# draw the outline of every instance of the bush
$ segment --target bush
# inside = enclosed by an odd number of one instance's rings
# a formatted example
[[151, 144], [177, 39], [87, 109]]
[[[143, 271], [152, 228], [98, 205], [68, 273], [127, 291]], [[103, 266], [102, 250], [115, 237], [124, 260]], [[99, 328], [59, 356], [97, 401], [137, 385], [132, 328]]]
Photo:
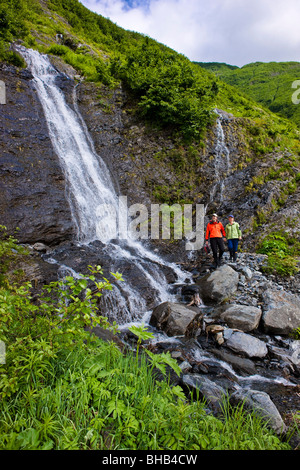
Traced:
[[47, 49], [47, 53], [60, 56], [64, 59], [64, 61], [73, 67], [79, 72], [84, 75], [87, 80], [94, 81], [99, 81], [106, 85], [111, 86], [115, 85], [115, 82], [110, 73], [109, 66], [106, 62], [103, 61], [100, 57], [96, 57], [82, 53], [80, 53], [80, 48], [76, 52], [65, 45], [53, 45]]
[[188, 138], [199, 137], [208, 124], [212, 122], [212, 116], [210, 110], [212, 106], [212, 101], [218, 92], [218, 86], [214, 80], [181, 55], [158, 44], [146, 37], [143, 43], [129, 48], [125, 58], [115, 58], [112, 63], [112, 69], [117, 77], [123, 80], [125, 84], [135, 95], [138, 99], [141, 113], [144, 117], [160, 125], [175, 128]]
[[268, 264], [263, 268], [265, 272], [274, 273], [284, 276], [293, 275], [298, 272], [297, 263], [297, 259], [298, 251], [297, 244], [292, 244], [294, 240], [290, 240], [286, 234], [274, 232], [268, 235], [262, 242], [258, 250], [259, 253], [266, 254], [268, 255]]

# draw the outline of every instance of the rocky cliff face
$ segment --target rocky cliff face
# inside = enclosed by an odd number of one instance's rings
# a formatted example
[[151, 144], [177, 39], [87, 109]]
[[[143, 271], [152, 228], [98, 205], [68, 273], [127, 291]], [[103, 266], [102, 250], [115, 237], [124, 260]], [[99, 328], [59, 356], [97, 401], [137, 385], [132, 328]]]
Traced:
[[[257, 156], [249, 144], [247, 121], [220, 111], [216, 125], [209, 131], [201, 144], [184, 144], [165, 130], [159, 131], [140, 121], [133, 111], [134, 106], [126, 92], [120, 88], [113, 91], [104, 87], [85, 82], [76, 83], [74, 79], [75, 71], [65, 66], [56, 57], [55, 64], [65, 75], [61, 76], [60, 85], [72, 106], [72, 93], [75, 86], [80, 110], [94, 141], [97, 153], [103, 158], [109, 167], [118, 192], [128, 197], [128, 204], [138, 203], [147, 204], [162, 202], [170, 204], [179, 203], [203, 203], [207, 208], [207, 214], [217, 211], [225, 223], [228, 214], [233, 211], [243, 230], [249, 230], [243, 246], [253, 248], [260, 234], [253, 235], [253, 225], [258, 213], [265, 212], [267, 216], [262, 227], [264, 234], [271, 226], [280, 227], [284, 215], [294, 219], [297, 215], [300, 207], [298, 190], [289, 196], [278, 212], [274, 212], [272, 202], [278, 198], [285, 181], [264, 182], [264, 173], [283, 154]], [[6, 83], [7, 103], [0, 106], [1, 120], [1, 145], [2, 151], [0, 171], [1, 194], [0, 199], [1, 221], [12, 233], [16, 227], [20, 227], [19, 240], [30, 243], [40, 241], [53, 245], [75, 238], [76, 234], [65, 192], [65, 181], [58, 159], [53, 150], [43, 112], [32, 83], [32, 75], [26, 70], [18, 70], [12, 66], [0, 65], [0, 79]], [[251, 183], [260, 177], [260, 183], [256, 186]], [[299, 227], [294, 223], [294, 228], [295, 234]]]
[[0, 79], [5, 82], [7, 99], [6, 104], [0, 105], [0, 143], [1, 149], [0, 172], [0, 207], [1, 223], [7, 227], [11, 234], [19, 226], [18, 239], [23, 242], [31, 242], [42, 241], [48, 244], [56, 244], [74, 236], [74, 229], [69, 208], [65, 196], [65, 180], [56, 155], [53, 150], [44, 116], [43, 111], [32, 83], [32, 75], [26, 70], [18, 70], [12, 66], [6, 66], [2, 64], [0, 68]]
[[[77, 93], [80, 109], [94, 141], [96, 149], [109, 166], [119, 186], [120, 193], [128, 196], [129, 203], [139, 203], [146, 204], [164, 202], [168, 204], [183, 203], [204, 204], [206, 208], [206, 223], [213, 212], [217, 212], [225, 224], [229, 214], [233, 212], [244, 233], [244, 249], [254, 249], [261, 237], [266, 235], [269, 231], [287, 227], [285, 220], [296, 220], [300, 206], [299, 185], [294, 193], [285, 195], [285, 202], [275, 209], [276, 203], [281, 197], [289, 177], [278, 180], [267, 181], [266, 176], [269, 169], [276, 167], [277, 160], [290, 158], [289, 152], [279, 152], [262, 155], [257, 155], [251, 146], [251, 136], [249, 132], [249, 122], [219, 110], [216, 124], [208, 132], [201, 144], [183, 144], [166, 131], [159, 131], [147, 126], [132, 114], [131, 103], [124, 90], [109, 91], [104, 87], [96, 88], [93, 84], [81, 83]], [[300, 224], [294, 223], [289, 228], [290, 233], [297, 236]], [[259, 230], [254, 232], [258, 221], [260, 225]]]

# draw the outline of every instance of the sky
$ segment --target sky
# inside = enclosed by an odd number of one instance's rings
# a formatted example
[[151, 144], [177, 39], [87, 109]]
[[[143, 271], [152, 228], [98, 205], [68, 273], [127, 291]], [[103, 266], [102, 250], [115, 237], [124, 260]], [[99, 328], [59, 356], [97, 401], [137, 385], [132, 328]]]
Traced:
[[100, 14], [125, 29], [145, 34], [158, 41], [183, 54], [191, 60], [201, 62], [225, 62], [232, 65], [242, 66], [249, 63], [259, 61], [265, 62], [276, 61], [300, 61], [300, 0], [294, 0], [118, 0], [80, 0], [87, 8]]

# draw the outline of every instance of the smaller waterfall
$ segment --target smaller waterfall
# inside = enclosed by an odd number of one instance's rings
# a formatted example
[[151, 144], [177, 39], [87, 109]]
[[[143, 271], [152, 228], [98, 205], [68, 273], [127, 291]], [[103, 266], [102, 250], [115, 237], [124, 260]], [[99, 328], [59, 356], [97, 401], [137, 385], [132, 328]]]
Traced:
[[216, 130], [216, 143], [215, 147], [214, 170], [215, 182], [210, 192], [208, 205], [207, 203], [206, 208], [211, 204], [217, 202], [219, 206], [223, 202], [224, 198], [224, 186], [225, 188], [224, 180], [230, 172], [231, 167], [230, 158], [230, 152], [226, 144], [224, 130], [223, 131], [222, 121], [223, 117], [216, 108], [214, 111], [217, 115]]

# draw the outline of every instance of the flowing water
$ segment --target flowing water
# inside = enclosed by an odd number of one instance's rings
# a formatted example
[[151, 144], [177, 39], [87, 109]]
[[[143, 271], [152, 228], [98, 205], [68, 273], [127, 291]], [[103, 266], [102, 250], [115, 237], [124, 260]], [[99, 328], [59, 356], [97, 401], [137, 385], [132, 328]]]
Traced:
[[225, 185], [224, 180], [228, 175], [230, 171], [231, 166], [230, 159], [230, 152], [226, 144], [225, 136], [222, 124], [222, 115], [216, 109], [213, 111], [217, 114], [216, 129], [216, 140], [214, 162], [214, 173], [215, 181], [210, 192], [209, 196], [209, 200], [206, 208], [212, 203], [220, 205], [222, 204], [224, 197], [224, 191]]
[[[46, 119], [52, 144], [58, 156], [65, 175], [67, 197], [71, 210], [73, 219], [77, 229], [78, 242], [87, 245], [98, 239], [106, 245], [106, 250], [110, 258], [122, 261], [126, 260], [137, 268], [140, 277], [147, 279], [148, 286], [155, 294], [157, 303], [173, 299], [166, 279], [159, 267], [161, 265], [169, 267], [176, 275], [178, 284], [182, 283], [191, 275], [181, 270], [175, 263], [168, 263], [130, 236], [127, 232], [127, 209], [124, 205], [124, 199], [119, 197], [114, 187], [110, 173], [105, 163], [96, 152], [86, 125], [79, 111], [76, 100], [76, 91], [74, 87], [74, 110], [68, 105], [62, 92], [56, 84], [57, 78], [60, 74], [51, 64], [47, 56], [41, 54], [37, 51], [20, 47], [19, 51], [26, 61], [34, 78], [34, 82]], [[140, 318], [145, 314], [146, 304], [140, 292], [126, 281], [121, 283], [116, 282], [112, 292], [107, 294], [103, 301], [106, 306], [115, 317], [116, 321], [120, 323]]]

